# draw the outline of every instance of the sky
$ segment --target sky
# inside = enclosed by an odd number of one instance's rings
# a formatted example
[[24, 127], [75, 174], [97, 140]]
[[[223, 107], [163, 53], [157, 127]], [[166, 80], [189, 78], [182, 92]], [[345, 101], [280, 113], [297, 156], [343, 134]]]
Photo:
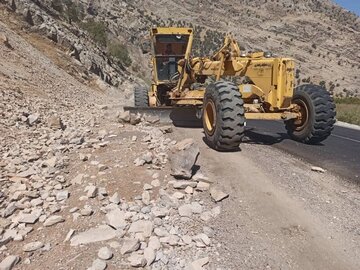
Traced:
[[337, 0], [333, 1], [340, 5], [349, 10], [354, 12], [358, 15], [360, 16], [360, 0]]

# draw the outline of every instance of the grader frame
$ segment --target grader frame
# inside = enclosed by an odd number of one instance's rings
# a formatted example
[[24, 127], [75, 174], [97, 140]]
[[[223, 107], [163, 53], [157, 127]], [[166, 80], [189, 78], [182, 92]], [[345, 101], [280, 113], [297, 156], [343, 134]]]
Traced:
[[229, 33], [224, 37], [224, 45], [210, 57], [193, 57], [192, 48], [194, 37], [193, 29], [189, 28], [160, 27], [151, 29], [152, 57], [152, 84], [150, 90], [135, 90], [135, 102], [137, 106], [164, 107], [168, 106], [172, 107], [193, 106], [201, 110], [205, 134], [210, 146], [218, 150], [232, 150], [239, 145], [244, 131], [245, 119], [284, 120], [289, 134], [293, 139], [308, 143], [318, 143], [330, 135], [335, 119], [335, 107], [332, 99], [326, 90], [318, 86], [312, 85], [306, 85], [295, 89], [294, 60], [290, 58], [273, 57], [270, 53], [259, 52], [247, 53], [241, 50], [236, 40]]

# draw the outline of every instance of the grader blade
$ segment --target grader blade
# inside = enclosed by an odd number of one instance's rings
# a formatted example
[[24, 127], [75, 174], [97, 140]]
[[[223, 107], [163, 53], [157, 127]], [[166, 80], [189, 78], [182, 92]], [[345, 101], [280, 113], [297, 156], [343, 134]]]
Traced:
[[202, 121], [197, 116], [197, 109], [194, 107], [185, 106], [187, 107], [124, 107], [124, 111], [129, 111], [130, 113], [139, 114], [146, 116], [155, 116], [159, 117], [161, 124], [172, 124], [178, 127], [202, 127]]

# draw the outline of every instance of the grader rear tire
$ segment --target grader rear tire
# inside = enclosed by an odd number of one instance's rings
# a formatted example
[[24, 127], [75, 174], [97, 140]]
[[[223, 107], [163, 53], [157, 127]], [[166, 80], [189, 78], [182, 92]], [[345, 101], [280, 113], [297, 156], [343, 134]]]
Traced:
[[293, 99], [293, 103], [299, 105], [302, 116], [302, 119], [296, 120], [298, 119], [286, 121], [285, 124], [288, 134], [291, 138], [297, 141], [309, 144], [317, 144], [326, 139], [331, 133], [335, 124], [336, 108], [333, 99], [327, 91], [322, 86], [308, 84], [306, 85], [302, 85], [296, 88]]
[[244, 103], [238, 88], [234, 83], [221, 80], [209, 85], [204, 96], [203, 109], [203, 126], [206, 139], [210, 147], [219, 151], [232, 151], [238, 149], [240, 143], [244, 134], [245, 116]]
[[136, 86], [134, 90], [134, 97], [135, 107], [149, 107], [149, 102], [148, 89], [144, 87], [140, 86]]

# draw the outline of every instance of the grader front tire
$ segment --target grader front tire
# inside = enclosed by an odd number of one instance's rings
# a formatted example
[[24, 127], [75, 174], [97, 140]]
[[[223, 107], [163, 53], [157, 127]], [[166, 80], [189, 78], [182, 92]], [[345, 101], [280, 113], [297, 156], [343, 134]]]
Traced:
[[300, 108], [300, 111], [302, 115], [302, 119], [298, 119], [286, 121], [285, 124], [288, 134], [291, 138], [297, 141], [309, 144], [317, 144], [326, 139], [331, 133], [335, 124], [336, 108], [333, 99], [327, 91], [323, 87], [315, 85], [308, 84], [306, 85], [302, 85], [296, 88], [293, 99], [293, 103], [297, 104]]
[[144, 87], [140, 86], [136, 86], [134, 90], [134, 99], [135, 107], [149, 107], [149, 102], [148, 89]]
[[244, 103], [241, 97], [241, 94], [238, 87], [231, 82], [223, 81], [218, 81], [208, 86], [204, 95], [203, 110], [203, 126], [206, 139], [209, 145], [214, 149], [220, 151], [230, 151], [238, 149], [244, 133], [245, 117]]

